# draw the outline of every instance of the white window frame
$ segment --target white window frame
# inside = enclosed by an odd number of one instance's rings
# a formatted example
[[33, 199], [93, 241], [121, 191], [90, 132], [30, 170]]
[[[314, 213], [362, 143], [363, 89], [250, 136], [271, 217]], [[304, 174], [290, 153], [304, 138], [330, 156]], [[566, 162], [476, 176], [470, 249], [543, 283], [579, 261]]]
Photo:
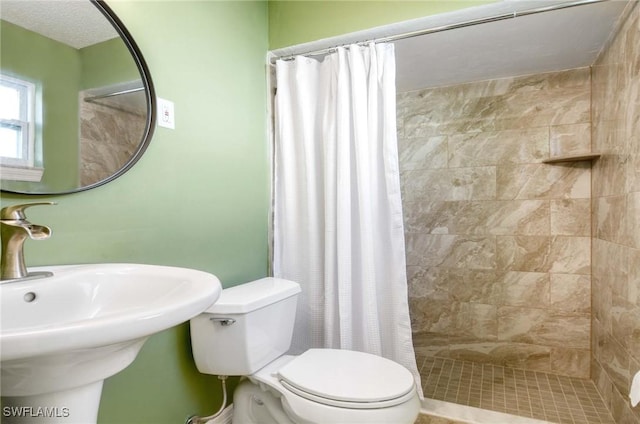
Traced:
[[43, 169], [35, 166], [35, 84], [24, 80], [0, 74], [0, 84], [14, 88], [18, 90], [20, 94], [20, 102], [21, 108], [20, 115], [20, 119], [4, 119], [0, 117], [0, 124], [19, 128], [22, 135], [22, 157], [18, 158], [0, 157], [0, 177], [2, 180], [27, 181], [40, 181], [43, 173]]

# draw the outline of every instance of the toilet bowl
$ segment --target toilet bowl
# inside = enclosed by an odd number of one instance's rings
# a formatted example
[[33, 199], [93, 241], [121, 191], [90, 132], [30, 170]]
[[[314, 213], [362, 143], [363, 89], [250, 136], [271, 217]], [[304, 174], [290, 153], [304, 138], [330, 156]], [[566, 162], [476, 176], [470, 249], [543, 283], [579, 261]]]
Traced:
[[388, 359], [362, 352], [331, 349], [311, 349], [297, 356], [285, 355], [291, 343], [299, 285], [286, 279], [266, 278], [224, 290], [216, 303], [202, 314], [191, 320], [191, 334], [194, 357], [199, 371], [207, 374], [246, 376], [234, 393], [234, 424], [335, 424], [385, 423], [404, 424], [413, 423], [418, 415], [420, 406], [413, 376], [406, 368]]

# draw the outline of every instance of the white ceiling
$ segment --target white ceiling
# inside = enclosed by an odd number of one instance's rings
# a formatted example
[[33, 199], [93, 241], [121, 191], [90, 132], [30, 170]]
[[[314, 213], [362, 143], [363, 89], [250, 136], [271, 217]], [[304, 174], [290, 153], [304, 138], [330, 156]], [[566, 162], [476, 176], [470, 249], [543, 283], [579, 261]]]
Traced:
[[[592, 64], [614, 28], [619, 17], [629, 2], [625, 0], [611, 0], [523, 16], [505, 20], [460, 28], [396, 41], [397, 91], [401, 92], [430, 87], [453, 85], [474, 81], [555, 71], [587, 66]], [[573, 0], [504, 0], [488, 4], [352, 33], [279, 49], [270, 52], [277, 57], [284, 57], [367, 40], [380, 39], [390, 36], [517, 12], [569, 4]]]
[[[472, 26], [396, 41], [397, 87], [398, 92], [428, 87], [450, 85], [473, 81], [562, 70], [591, 65], [611, 32], [628, 2], [624, 0], [612, 0]], [[117, 33], [101, 14], [89, 1], [67, 0], [0, 0], [0, 15], [3, 19], [75, 47], [80, 48], [116, 37]], [[508, 13], [567, 3], [567, 0], [504, 0], [490, 4], [386, 26], [330, 38], [274, 51], [275, 55], [288, 55], [406, 32]]]
[[529, 15], [501, 21], [472, 26], [396, 41], [397, 91], [408, 91], [426, 87], [451, 85], [494, 78], [532, 74], [589, 66], [594, 62], [626, 5], [626, 1], [609, 1]]
[[0, 18], [12, 23], [78, 49], [117, 37], [117, 32], [96, 7], [90, 1], [68, 0], [0, 0]]

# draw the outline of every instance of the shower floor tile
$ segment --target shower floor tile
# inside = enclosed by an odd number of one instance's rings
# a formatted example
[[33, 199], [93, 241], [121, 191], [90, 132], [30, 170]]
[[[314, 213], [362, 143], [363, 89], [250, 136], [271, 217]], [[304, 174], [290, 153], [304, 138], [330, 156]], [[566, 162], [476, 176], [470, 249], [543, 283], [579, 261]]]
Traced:
[[425, 397], [490, 410], [562, 424], [616, 424], [593, 383], [589, 380], [556, 375], [535, 371], [515, 369], [495, 365], [441, 358], [417, 358]]

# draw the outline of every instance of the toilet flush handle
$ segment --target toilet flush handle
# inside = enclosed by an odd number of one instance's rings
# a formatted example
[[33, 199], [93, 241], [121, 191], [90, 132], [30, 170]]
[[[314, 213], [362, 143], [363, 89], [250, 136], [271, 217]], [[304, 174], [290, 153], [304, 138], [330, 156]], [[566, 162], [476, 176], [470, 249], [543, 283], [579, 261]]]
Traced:
[[209, 319], [214, 323], [218, 323], [222, 326], [229, 326], [235, 323], [237, 321], [236, 320], [231, 318], [217, 317], [213, 317]]

